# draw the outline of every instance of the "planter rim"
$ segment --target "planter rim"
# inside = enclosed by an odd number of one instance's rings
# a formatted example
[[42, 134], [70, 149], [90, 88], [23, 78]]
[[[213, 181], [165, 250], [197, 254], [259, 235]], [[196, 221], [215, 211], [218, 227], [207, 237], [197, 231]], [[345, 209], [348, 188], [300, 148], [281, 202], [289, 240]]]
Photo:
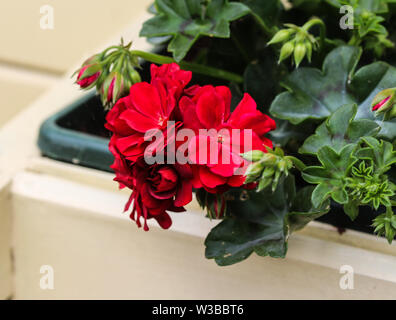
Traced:
[[109, 139], [82, 132], [61, 127], [57, 122], [69, 113], [75, 110], [95, 96], [95, 92], [91, 91], [71, 104], [53, 115], [43, 122], [40, 127], [38, 139], [38, 146], [43, 155], [47, 156], [53, 159], [63, 161], [110, 172], [113, 172], [109, 167], [113, 161], [113, 157], [108, 149]]

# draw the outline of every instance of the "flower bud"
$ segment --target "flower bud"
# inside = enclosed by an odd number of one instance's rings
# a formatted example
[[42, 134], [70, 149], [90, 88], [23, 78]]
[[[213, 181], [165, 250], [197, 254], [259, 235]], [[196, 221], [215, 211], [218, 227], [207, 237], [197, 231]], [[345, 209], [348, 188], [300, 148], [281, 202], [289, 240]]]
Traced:
[[312, 53], [313, 49], [312, 44], [310, 41], [306, 40], [305, 43], [307, 58], [310, 63], [312, 58]]
[[138, 83], [142, 81], [139, 73], [133, 68], [132, 69], [129, 74], [132, 81], [132, 84]]
[[263, 152], [260, 150], [253, 150], [248, 152], [247, 152], [243, 154], [242, 155], [243, 158], [249, 161], [254, 162], [260, 161], [263, 156], [264, 156], [264, 152]]
[[295, 47], [294, 52], [294, 60], [297, 68], [299, 66], [301, 62], [304, 58], [307, 51], [307, 49], [304, 43], [303, 42], [299, 42]]
[[257, 163], [252, 163], [248, 168], [245, 174], [246, 178], [245, 183], [250, 183], [256, 181], [258, 177], [259, 178], [261, 174], [264, 169], [264, 164], [260, 162], [255, 162]]
[[102, 101], [105, 106], [110, 106], [116, 103], [118, 99], [122, 96], [124, 89], [124, 82], [122, 77], [120, 73], [118, 72], [111, 72], [106, 78], [102, 86], [101, 91], [102, 97]]
[[88, 89], [94, 86], [102, 71], [101, 65], [96, 63], [97, 64], [87, 65], [82, 67], [79, 72], [77, 78], [76, 82], [80, 87], [82, 89]]
[[257, 189], [257, 192], [259, 192], [263, 190], [272, 183], [272, 178], [268, 178], [262, 177], [259, 182]]
[[261, 162], [267, 166], [271, 165], [275, 165], [277, 161], [277, 156], [271, 153], [268, 153], [264, 154], [261, 160]]
[[293, 53], [294, 47], [294, 42], [292, 41], [288, 41], [282, 46], [279, 59], [279, 63], [286, 59]]
[[283, 29], [279, 31], [278, 31], [268, 43], [268, 45], [269, 45], [282, 42], [289, 40], [291, 35], [292, 35], [293, 31], [289, 29]]
[[395, 96], [396, 88], [389, 88], [391, 89], [386, 89], [378, 93], [374, 98], [372, 102], [372, 111], [376, 113], [376, 115], [380, 114], [381, 113], [387, 113], [390, 117], [388, 118], [392, 118], [396, 116], [396, 111], [394, 107], [395, 101]]
[[85, 66], [94, 64], [99, 63], [102, 61], [102, 55], [100, 54], [94, 54], [94, 55], [87, 59], [82, 65], [83, 67]]

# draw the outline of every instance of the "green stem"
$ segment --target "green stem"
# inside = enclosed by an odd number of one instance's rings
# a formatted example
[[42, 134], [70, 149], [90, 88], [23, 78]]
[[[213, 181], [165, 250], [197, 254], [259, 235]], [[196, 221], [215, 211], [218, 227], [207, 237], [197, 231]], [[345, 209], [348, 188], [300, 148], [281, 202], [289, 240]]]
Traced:
[[386, 207], [386, 217], [390, 219], [391, 219], [394, 214], [392, 208], [393, 207]]
[[302, 161], [295, 157], [291, 156], [287, 156], [286, 158], [288, 158], [292, 161], [294, 165], [298, 170], [302, 172], [306, 167], [306, 166]]
[[[220, 69], [215, 68], [193, 63], [182, 61], [178, 63], [182, 69], [209, 76], [226, 80], [233, 82], [239, 83], [243, 83], [243, 77], [237, 74]], [[147, 61], [154, 63], [163, 64], [167, 64], [177, 62], [173, 58], [157, 54], [142, 51], [138, 50], [132, 50], [131, 54], [139, 57]]]
[[355, 32], [351, 38], [348, 43], [348, 45], [355, 46], [359, 46], [361, 42], [361, 39], [359, 35]]
[[321, 19], [317, 18], [314, 18], [305, 23], [303, 27], [302, 27], [304, 31], [308, 32], [309, 29], [314, 26], [317, 25], [320, 27], [320, 50], [322, 50], [324, 46], [325, 42], [326, 34], [326, 27], [324, 23]]
[[268, 26], [267, 25], [262, 18], [258, 15], [252, 12], [251, 13], [257, 23], [261, 28], [265, 35], [266, 34], [270, 39], [273, 37], [277, 30], [273, 29], [272, 29]]

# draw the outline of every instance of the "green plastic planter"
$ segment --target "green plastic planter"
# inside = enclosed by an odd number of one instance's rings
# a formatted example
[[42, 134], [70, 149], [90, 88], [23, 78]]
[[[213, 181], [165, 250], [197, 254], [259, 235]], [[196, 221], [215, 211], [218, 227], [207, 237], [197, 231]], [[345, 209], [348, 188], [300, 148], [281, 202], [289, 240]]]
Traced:
[[[113, 161], [113, 157], [108, 148], [109, 139], [92, 134], [87, 130], [84, 132], [72, 129], [66, 124], [86, 112], [90, 112], [93, 108], [99, 112], [102, 111], [99, 100], [92, 91], [83, 97], [64, 109], [47, 119], [42, 125], [39, 132], [38, 145], [43, 155], [53, 159], [88, 167], [111, 172], [110, 166]], [[103, 121], [99, 121], [100, 126]]]

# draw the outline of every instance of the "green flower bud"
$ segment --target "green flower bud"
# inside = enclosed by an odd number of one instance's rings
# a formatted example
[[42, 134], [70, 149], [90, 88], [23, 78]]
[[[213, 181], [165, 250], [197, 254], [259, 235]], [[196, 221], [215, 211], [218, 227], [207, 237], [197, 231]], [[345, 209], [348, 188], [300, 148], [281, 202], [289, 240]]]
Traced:
[[252, 163], [248, 168], [245, 174], [246, 178], [245, 183], [248, 183], [256, 181], [258, 177], [260, 177], [261, 174], [264, 169], [264, 164], [261, 162], [255, 162], [257, 163]]
[[299, 66], [301, 62], [304, 58], [307, 52], [307, 49], [304, 43], [303, 42], [299, 42], [295, 47], [294, 52], [294, 61], [297, 67]]
[[290, 39], [291, 35], [293, 34], [293, 30], [287, 29], [283, 29], [279, 31], [278, 31], [268, 43], [268, 45], [271, 45], [277, 43], [284, 42]]
[[265, 153], [262, 157], [261, 162], [263, 163], [267, 166], [275, 165], [277, 161], [277, 156], [271, 153]]
[[142, 81], [139, 73], [134, 69], [132, 69], [129, 74], [132, 81], [132, 84], [138, 83]]
[[124, 91], [124, 81], [122, 76], [119, 72], [115, 71], [113, 71], [105, 79], [101, 88], [102, 102], [104, 106], [108, 106], [111, 107], [116, 103], [118, 99], [126, 93], [128, 93]]
[[269, 167], [265, 168], [265, 169], [262, 175], [262, 178], [266, 178], [271, 177], [274, 175], [275, 171], [276, 170], [272, 167]]
[[254, 162], [260, 161], [263, 156], [264, 156], [264, 152], [263, 152], [260, 150], [253, 150], [248, 152], [247, 152], [243, 154], [242, 155], [243, 158], [249, 161]]
[[279, 63], [286, 59], [293, 53], [294, 47], [294, 41], [288, 41], [282, 46], [279, 59]]
[[263, 177], [265, 178], [261, 178], [258, 185], [257, 190], [257, 192], [259, 192], [263, 190], [268, 186], [271, 184], [272, 180], [272, 178], [267, 178]]
[[97, 63], [101, 62], [103, 57], [102, 58], [102, 54], [94, 54], [94, 55], [87, 59], [82, 65], [83, 66], [91, 65]]

